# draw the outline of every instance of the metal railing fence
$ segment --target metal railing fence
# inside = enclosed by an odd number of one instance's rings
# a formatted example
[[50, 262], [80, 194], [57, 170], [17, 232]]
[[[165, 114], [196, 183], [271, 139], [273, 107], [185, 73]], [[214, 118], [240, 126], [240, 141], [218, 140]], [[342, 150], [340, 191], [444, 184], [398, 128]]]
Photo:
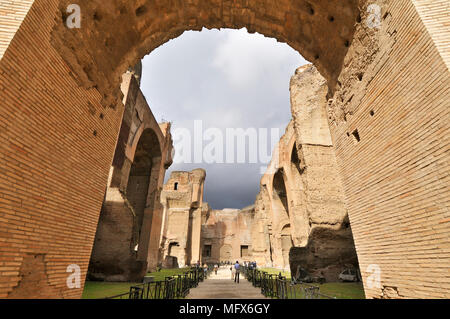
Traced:
[[336, 297], [331, 296], [320, 293], [320, 287], [301, 282], [295, 282], [283, 276], [268, 273], [260, 270], [247, 267], [242, 267], [242, 271], [246, 279], [255, 287], [261, 288], [261, 292], [264, 296], [276, 299], [336, 299]]
[[163, 280], [139, 284], [131, 286], [128, 292], [104, 298], [107, 299], [174, 299], [185, 298], [189, 293], [191, 288], [197, 287], [199, 283], [207, 279], [212, 270], [212, 266], [208, 266], [207, 271], [203, 268], [194, 267], [185, 273], [167, 277]]

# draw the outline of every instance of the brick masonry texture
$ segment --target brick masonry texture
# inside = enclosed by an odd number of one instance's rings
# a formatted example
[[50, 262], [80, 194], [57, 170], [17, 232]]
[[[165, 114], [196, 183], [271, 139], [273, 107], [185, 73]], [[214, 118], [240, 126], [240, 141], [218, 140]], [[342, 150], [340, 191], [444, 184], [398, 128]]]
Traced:
[[[55, 1], [35, 1], [0, 62], [0, 91], [2, 104], [0, 112], [0, 137], [2, 146], [0, 152], [1, 189], [0, 206], [0, 296], [5, 297], [23, 285], [29, 285], [32, 289], [23, 290], [20, 297], [51, 297], [79, 298], [83, 289], [68, 289], [66, 284], [68, 264], [77, 264], [81, 267], [83, 280], [87, 269], [97, 224], [124, 106], [118, 104], [116, 108], [105, 108], [100, 104], [101, 96], [95, 89], [83, 89], [76, 84], [67, 66], [49, 42], [57, 5]], [[42, 260], [44, 267], [31, 267], [36, 273], [44, 269], [43, 279], [35, 276], [25, 277], [20, 275], [27, 267], [26, 261], [34, 258]], [[50, 285], [57, 293], [50, 295], [41, 286]], [[103, 119], [98, 115], [104, 113]]]
[[31, 6], [33, 2], [32, 0], [25, 0], [21, 1], [4, 1], [0, 2], [0, 59], [1, 59], [9, 44], [12, 39], [20, 26], [23, 20]]
[[[1, 15], [0, 115], [0, 297], [47, 297], [80, 298], [83, 289], [69, 289], [66, 285], [68, 264], [79, 264], [85, 279], [95, 233], [124, 109], [120, 89], [121, 74], [151, 50], [188, 30], [199, 30], [203, 27], [247, 28], [288, 43], [313, 63], [328, 82], [329, 123], [367, 298], [450, 297], [450, 260], [449, 229], [450, 217], [449, 136], [450, 82], [448, 46], [450, 18], [447, 11], [441, 10], [449, 1], [380, 0], [382, 19], [380, 29], [371, 29], [366, 26], [368, 0], [319, 0], [312, 3], [296, 0], [259, 1], [197, 0], [174, 2], [134, 0], [112, 2], [79, 0], [83, 15], [82, 29], [66, 29], [62, 20], [68, 1], [44, 0], [29, 1], [1, 1], [0, 8], [12, 8], [18, 19], [9, 30], [4, 28], [5, 15]], [[367, 267], [375, 263], [381, 267], [381, 287], [369, 287]], [[23, 4], [25, 9], [14, 11]]]
[[206, 171], [202, 169], [195, 169], [191, 172], [177, 171], [173, 172], [165, 185], [161, 193], [161, 201], [163, 208], [162, 229], [160, 243], [160, 254], [159, 259], [163, 267], [186, 267], [192, 265], [196, 265], [201, 259], [201, 230], [203, 217], [209, 210], [208, 204], [203, 202], [204, 187], [204, 183], [206, 176]]

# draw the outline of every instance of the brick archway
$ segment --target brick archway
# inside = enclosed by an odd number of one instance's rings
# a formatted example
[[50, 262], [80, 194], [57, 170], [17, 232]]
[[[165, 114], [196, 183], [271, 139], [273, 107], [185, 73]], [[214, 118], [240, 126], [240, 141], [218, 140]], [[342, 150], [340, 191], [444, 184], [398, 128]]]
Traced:
[[272, 197], [273, 209], [274, 213], [280, 215], [282, 220], [289, 221], [290, 217], [289, 212], [288, 196], [286, 186], [285, 174], [282, 168], [275, 173], [273, 177], [272, 188]]
[[118, 84], [121, 74], [145, 55], [166, 42], [181, 35], [185, 31], [218, 28], [239, 29], [245, 27], [251, 32], [258, 32], [266, 36], [285, 42], [298, 51], [308, 60], [313, 61], [320, 71], [330, 82], [330, 89], [334, 90], [346, 54], [352, 42], [356, 23], [360, 20], [358, 0], [337, 1], [333, 0], [307, 1], [286, 0], [274, 2], [246, 1], [198, 1], [184, 2], [172, 1], [168, 2], [135, 0], [131, 1], [117, 1], [113, 4], [106, 5], [101, 1], [78, 0], [82, 16], [82, 27], [78, 29], [68, 29], [63, 22], [67, 15], [67, 7], [74, 1], [64, 0], [59, 2], [57, 20], [51, 35], [51, 43], [70, 67], [76, 80], [86, 88], [96, 87], [103, 95], [103, 103], [114, 106], [117, 102], [112, 98], [118, 96]]
[[137, 143], [132, 143], [134, 151], [133, 160], [130, 167], [124, 166], [121, 170], [122, 179], [126, 185], [122, 190], [112, 184], [108, 186], [97, 229], [89, 267], [89, 279], [105, 281], [127, 281], [132, 282], [141, 281], [147, 270], [147, 259], [149, 248], [152, 225], [152, 218], [154, 207], [154, 195], [157, 191], [158, 185], [158, 175], [160, 170], [162, 151], [161, 146], [157, 133], [148, 127], [139, 134]]
[[[15, 21], [8, 30], [1, 30], [0, 93], [3, 104], [0, 110], [0, 168], [3, 176], [0, 193], [2, 231], [0, 237], [2, 283], [0, 297], [6, 297], [19, 286], [24, 277], [20, 270], [28, 255], [41, 256], [47, 284], [65, 298], [81, 296], [81, 288], [71, 289], [66, 285], [67, 264], [77, 263], [84, 278], [123, 112], [119, 89], [122, 72], [150, 51], [187, 30], [198, 30], [203, 27], [246, 28], [288, 43], [314, 64], [328, 81], [330, 103], [328, 110], [332, 137], [342, 177], [363, 278], [370, 276], [369, 265], [378, 264], [383, 270], [380, 287], [365, 286], [366, 297], [389, 297], [389, 291], [398, 291], [397, 297], [448, 297], [449, 287], [444, 285], [450, 258], [444, 248], [448, 232], [448, 213], [449, 197], [445, 192], [449, 179], [445, 162], [449, 147], [444, 138], [449, 135], [448, 104], [450, 97], [449, 56], [446, 49], [450, 25], [440, 6], [448, 5], [446, 0], [438, 0], [436, 7], [426, 6], [427, 1], [395, 0], [378, 0], [382, 12], [379, 28], [368, 26], [367, 0], [277, 1], [148, 1], [142, 0], [113, 2], [79, 0], [83, 15], [81, 29], [66, 29], [63, 19], [69, 0], [37, 0], [8, 4]], [[408, 273], [414, 273], [419, 266], [424, 272], [420, 280], [408, 281]], [[351, 138], [353, 132], [358, 132], [359, 141], [354, 142]], [[398, 260], [408, 260], [408, 264], [398, 266]], [[410, 250], [411, 242], [421, 249]], [[439, 31], [432, 21], [439, 21]], [[30, 297], [41, 297], [38, 292]]]
[[289, 264], [285, 259], [288, 257], [289, 251], [285, 249], [286, 241], [287, 232], [289, 231], [289, 239], [291, 239], [290, 228], [290, 221], [291, 217], [288, 193], [286, 186], [287, 179], [283, 168], [280, 168], [273, 176], [270, 186], [272, 190], [271, 201], [272, 226], [273, 231], [272, 240], [274, 249], [272, 253], [273, 266], [277, 268], [287, 269]]

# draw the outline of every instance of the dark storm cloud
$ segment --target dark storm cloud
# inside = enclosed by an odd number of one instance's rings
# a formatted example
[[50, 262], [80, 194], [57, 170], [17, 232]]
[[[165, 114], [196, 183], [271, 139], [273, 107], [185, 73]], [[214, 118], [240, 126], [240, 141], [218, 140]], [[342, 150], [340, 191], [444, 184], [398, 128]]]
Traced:
[[[141, 87], [157, 120], [171, 121], [173, 125], [172, 131], [178, 128], [188, 128], [193, 134], [194, 120], [202, 120], [203, 129], [218, 128], [225, 134], [225, 128], [268, 128], [278, 128], [281, 137], [291, 117], [290, 112], [289, 81], [296, 68], [307, 63], [298, 53], [285, 44], [278, 43], [273, 39], [265, 38], [258, 34], [249, 34], [244, 30], [205, 31], [199, 32], [187, 32], [152, 52], [143, 62], [143, 77]], [[252, 204], [259, 189], [260, 168], [266, 164], [208, 164], [204, 163], [186, 164], [178, 164], [174, 163], [166, 174], [166, 179], [173, 170], [190, 170], [200, 167], [205, 168], [207, 172], [205, 198], [214, 209], [229, 208], [240, 208]]]

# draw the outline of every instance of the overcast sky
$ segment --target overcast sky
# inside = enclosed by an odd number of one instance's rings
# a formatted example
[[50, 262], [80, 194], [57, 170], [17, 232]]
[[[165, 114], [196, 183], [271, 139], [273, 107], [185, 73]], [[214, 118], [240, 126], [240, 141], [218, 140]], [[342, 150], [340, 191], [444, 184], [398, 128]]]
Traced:
[[[287, 45], [270, 38], [266, 38], [259, 34], [248, 34], [246, 30], [205, 30], [201, 32], [190, 31], [160, 47], [144, 58], [141, 88], [158, 122], [165, 121], [172, 121], [172, 132], [176, 133], [188, 128], [193, 140], [202, 142], [202, 134], [194, 135], [194, 121], [200, 120], [204, 131], [211, 128], [218, 128], [223, 134], [223, 150], [226, 157], [226, 128], [267, 129], [269, 142], [271, 130], [278, 128], [277, 141], [284, 133], [285, 129], [291, 118], [289, 92], [289, 82], [297, 67], [307, 63], [300, 54]], [[166, 181], [172, 171], [185, 170], [189, 171], [196, 168], [206, 168], [205, 199], [214, 209], [231, 208], [242, 208], [254, 203], [261, 177], [261, 167], [267, 166], [267, 163], [248, 163], [248, 155], [246, 163], [220, 164], [195, 163], [194, 148], [192, 146], [192, 163], [174, 163], [166, 173]], [[181, 157], [181, 136], [174, 133], [174, 142], [179, 162]], [[266, 153], [270, 156], [271, 147], [269, 143]], [[204, 140], [203, 147], [212, 141]], [[259, 133], [258, 138], [264, 138]]]

